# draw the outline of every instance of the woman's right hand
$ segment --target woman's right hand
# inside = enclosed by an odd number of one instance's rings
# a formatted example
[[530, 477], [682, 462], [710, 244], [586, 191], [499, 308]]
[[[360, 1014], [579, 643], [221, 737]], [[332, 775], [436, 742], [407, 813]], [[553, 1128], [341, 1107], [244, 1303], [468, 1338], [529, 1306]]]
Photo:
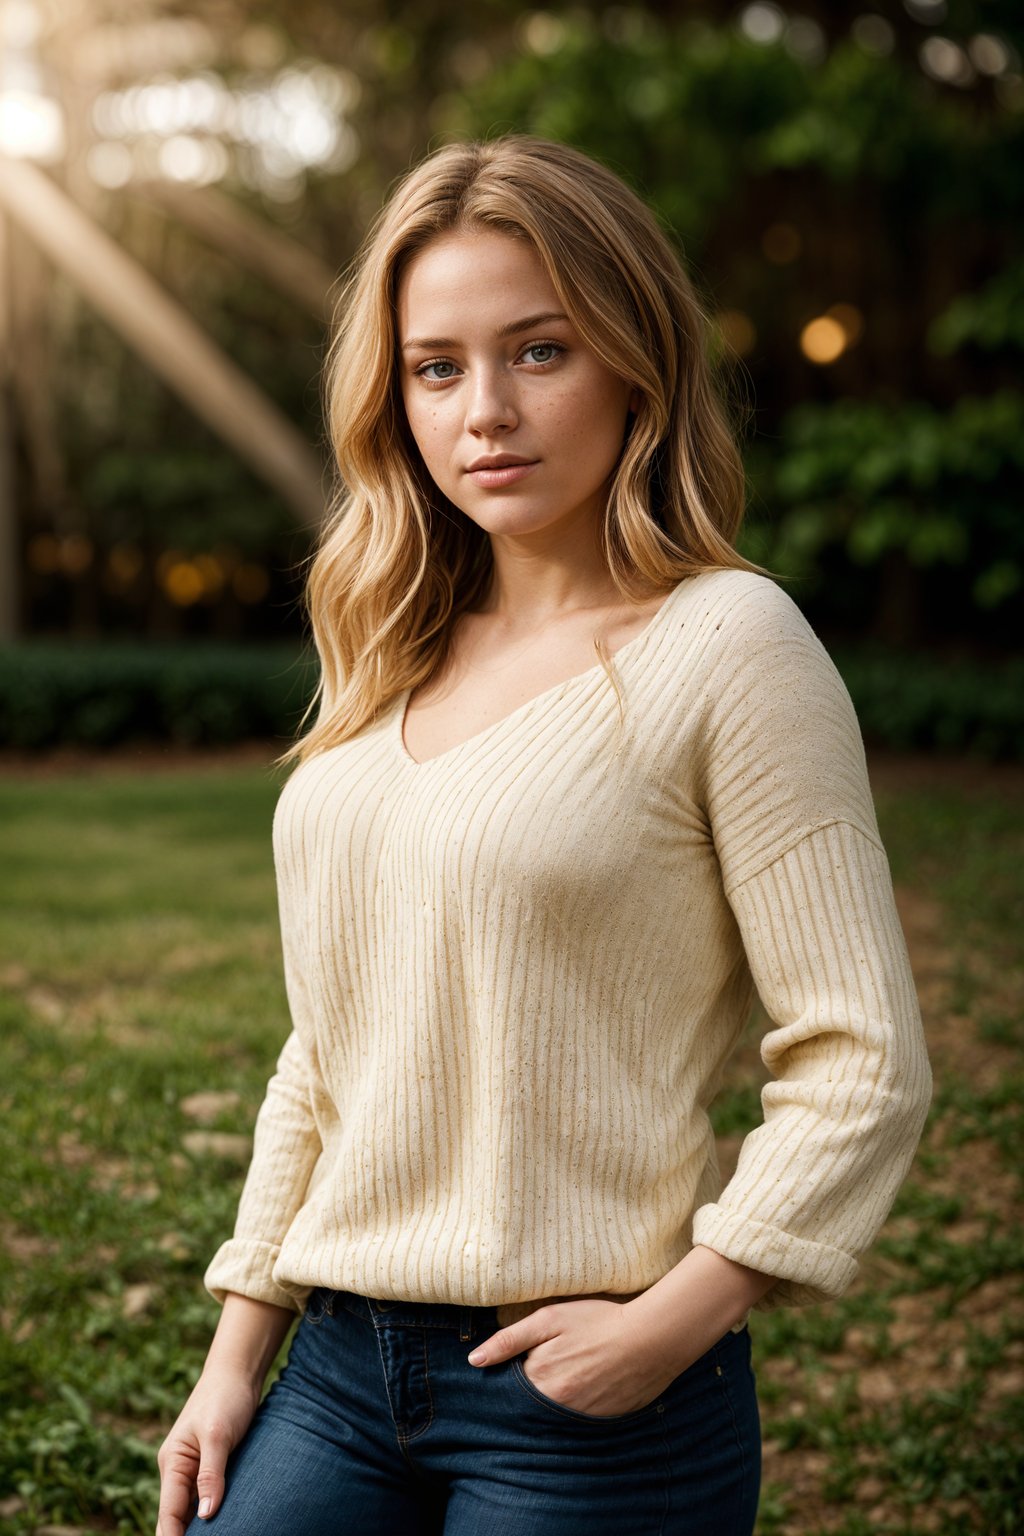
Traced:
[[262, 1393], [249, 1372], [217, 1365], [212, 1370], [208, 1363], [175, 1423], [160, 1448], [157, 1458], [161, 1484], [156, 1536], [183, 1536], [195, 1510], [195, 1498], [200, 1500], [199, 1514], [205, 1518], [216, 1513], [224, 1496], [226, 1462], [231, 1451], [240, 1443], [251, 1423]]

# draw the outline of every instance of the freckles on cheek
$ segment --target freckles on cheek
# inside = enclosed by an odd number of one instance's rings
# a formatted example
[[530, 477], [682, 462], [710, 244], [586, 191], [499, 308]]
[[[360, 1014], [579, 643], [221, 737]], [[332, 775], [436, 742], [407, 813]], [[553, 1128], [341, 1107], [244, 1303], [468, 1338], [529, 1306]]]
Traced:
[[563, 393], [554, 393], [545, 404], [543, 416], [545, 431], [553, 433], [563, 444], [584, 444], [594, 437], [601, 437], [606, 429], [604, 420], [603, 401], [594, 398], [592, 394], [580, 394], [567, 390]]
[[406, 404], [406, 413], [411, 426], [417, 433], [423, 432], [436, 431], [441, 414], [440, 408], [435, 404], [415, 400]]
[[418, 431], [420, 441], [425, 451], [437, 453], [443, 442], [443, 432], [440, 424], [432, 414], [429, 418], [420, 421]]
[[426, 410], [418, 413], [410, 419], [410, 427], [421, 456], [432, 476], [444, 478], [448, 459], [447, 436], [442, 423], [437, 420], [435, 411]]

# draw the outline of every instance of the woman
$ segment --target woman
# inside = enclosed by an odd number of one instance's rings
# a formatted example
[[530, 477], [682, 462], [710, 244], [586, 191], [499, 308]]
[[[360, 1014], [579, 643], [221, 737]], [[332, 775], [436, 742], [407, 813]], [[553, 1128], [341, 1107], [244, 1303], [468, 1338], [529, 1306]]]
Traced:
[[[368, 237], [345, 290], [327, 371], [332, 438], [344, 487], [308, 574], [308, 604], [322, 669], [317, 722], [282, 758], [300, 762], [280, 795], [272, 829], [291, 1029], [266, 1093], [235, 1229], [204, 1277], [223, 1312], [201, 1377], [161, 1450], [161, 1536], [216, 1526], [229, 1536], [283, 1532], [538, 1536], [750, 1533], [758, 1500], [760, 1445], [748, 1313], [838, 1296], [882, 1223], [913, 1156], [931, 1094], [919, 1012], [851, 703], [835, 668], [789, 596], [733, 548], [745, 499], [742, 465], [706, 362], [706, 319], [672, 248], [641, 201], [612, 173], [567, 147], [517, 135], [440, 149], [403, 180]], [[764, 1112], [723, 1191], [707, 1111], [757, 988], [768, 1016]], [[257, 1410], [264, 1378], [298, 1312], [301, 1316], [283, 1372]]]

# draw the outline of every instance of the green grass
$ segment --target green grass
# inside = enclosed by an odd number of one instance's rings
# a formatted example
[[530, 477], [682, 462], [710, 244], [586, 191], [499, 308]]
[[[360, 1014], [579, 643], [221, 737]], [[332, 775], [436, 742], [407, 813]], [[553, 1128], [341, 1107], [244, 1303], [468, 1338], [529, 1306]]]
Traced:
[[25, 1506], [0, 1518], [0, 1533], [29, 1532], [39, 1523], [68, 1523], [92, 1530], [151, 1531], [154, 1525], [155, 1445], [179, 1410], [201, 1364], [218, 1309], [198, 1282], [205, 1263], [232, 1224], [241, 1168], [182, 1152], [182, 1135], [195, 1127], [176, 1108], [183, 1096], [210, 1087], [237, 1090], [240, 1107], [223, 1115], [215, 1128], [247, 1133], [287, 1025], [269, 834], [277, 787], [271, 772], [250, 769], [185, 775], [113, 776], [0, 783], [0, 832], [6, 877], [0, 886], [0, 1122], [3, 1126], [0, 1190], [2, 1341], [0, 1345], [0, 1418], [0, 1500], [21, 1498]]
[[[203, 1088], [237, 1092], [212, 1128], [247, 1134], [287, 1026], [270, 843], [270, 821], [283, 772], [230, 768], [0, 779], [0, 1126], [0, 1536], [22, 1536], [50, 1523], [96, 1532], [149, 1533], [155, 1524], [156, 1449], [198, 1374], [218, 1311], [200, 1283], [204, 1266], [231, 1226], [245, 1164], [185, 1153], [182, 1098]], [[900, 1536], [913, 1532], [1010, 1536], [1024, 1498], [1018, 1455], [1024, 1429], [1024, 1248], [1019, 1219], [1022, 1124], [1020, 957], [1024, 823], [1021, 794], [944, 780], [876, 793], [882, 830], [900, 897], [915, 902], [907, 939], [922, 968], [937, 1090], [921, 1151], [880, 1238], [849, 1293], [830, 1306], [756, 1314], [752, 1324], [767, 1455], [758, 1536]], [[740, 1137], [759, 1117], [757, 1039], [765, 1020], [756, 1014], [713, 1116], [721, 1136]]]

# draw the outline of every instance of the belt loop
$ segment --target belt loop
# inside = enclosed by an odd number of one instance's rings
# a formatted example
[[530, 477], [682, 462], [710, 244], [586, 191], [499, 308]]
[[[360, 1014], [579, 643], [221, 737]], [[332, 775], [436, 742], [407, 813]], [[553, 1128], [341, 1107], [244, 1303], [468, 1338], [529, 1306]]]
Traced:
[[470, 1306], [463, 1306], [460, 1311], [460, 1342], [466, 1342], [472, 1338], [473, 1332], [473, 1308]]

